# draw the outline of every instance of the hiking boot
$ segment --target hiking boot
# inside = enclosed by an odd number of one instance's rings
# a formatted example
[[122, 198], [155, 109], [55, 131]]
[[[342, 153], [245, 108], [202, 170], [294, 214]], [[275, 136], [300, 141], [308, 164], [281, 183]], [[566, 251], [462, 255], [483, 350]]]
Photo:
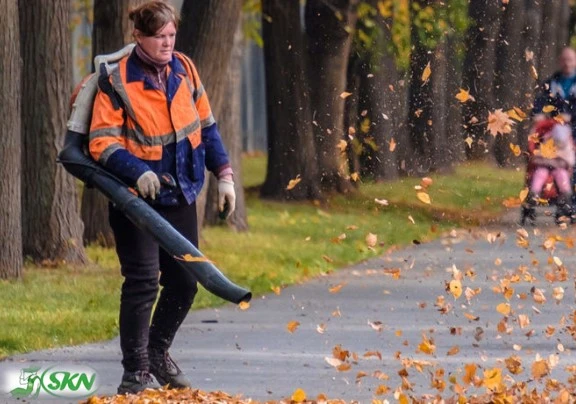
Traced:
[[191, 384], [184, 374], [167, 352], [161, 353], [157, 353], [151, 352], [149, 356], [150, 366], [150, 371], [155, 377], [160, 385], [164, 386], [168, 384], [170, 388], [184, 388], [191, 387]]
[[124, 371], [124, 372], [120, 386], [118, 388], [118, 394], [136, 394], [146, 389], [152, 389], [160, 387], [156, 384], [155, 384], [151, 374], [147, 371], [139, 371], [134, 371], [136, 372]]

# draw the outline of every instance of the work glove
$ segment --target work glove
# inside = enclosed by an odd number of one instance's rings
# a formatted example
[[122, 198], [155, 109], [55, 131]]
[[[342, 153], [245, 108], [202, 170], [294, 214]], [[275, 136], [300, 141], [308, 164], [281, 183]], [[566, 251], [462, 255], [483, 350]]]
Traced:
[[226, 218], [230, 217], [233, 212], [234, 212], [235, 208], [236, 197], [234, 187], [234, 182], [228, 179], [218, 179], [218, 207], [220, 212], [224, 212], [226, 201], [228, 204], [228, 212]]
[[149, 197], [153, 200], [155, 200], [156, 196], [160, 191], [161, 185], [158, 177], [152, 170], [147, 171], [138, 178], [136, 185], [138, 191], [143, 198]]

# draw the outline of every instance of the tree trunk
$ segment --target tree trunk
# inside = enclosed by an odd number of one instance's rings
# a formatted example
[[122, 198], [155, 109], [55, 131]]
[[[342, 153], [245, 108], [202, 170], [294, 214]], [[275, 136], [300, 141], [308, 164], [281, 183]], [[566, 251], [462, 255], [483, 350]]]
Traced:
[[569, 8], [568, 0], [552, 0], [543, 5], [542, 10], [542, 19], [541, 44], [539, 58], [540, 65], [539, 74], [541, 79], [548, 77], [556, 70], [557, 62], [557, 58], [562, 48], [568, 44], [568, 31], [569, 33], [568, 21], [570, 13], [568, 12]]
[[[191, 56], [199, 72], [201, 80], [207, 91], [213, 113], [217, 121], [222, 123], [221, 132], [225, 144], [228, 148], [237, 142], [241, 143], [241, 139], [234, 139], [235, 136], [241, 136], [239, 129], [229, 134], [224, 131], [230, 126], [222, 121], [229, 118], [223, 113], [231, 99], [227, 96], [228, 86], [228, 73], [234, 42], [234, 35], [240, 23], [242, 2], [235, 0], [218, 1], [214, 0], [199, 1], [185, 0], [181, 9], [182, 20], [177, 37], [176, 48]], [[202, 192], [197, 200], [199, 225], [203, 226], [204, 218], [208, 215], [210, 224], [217, 222], [217, 212], [214, 208], [217, 203], [217, 192]], [[236, 183], [241, 187], [241, 166], [240, 161], [232, 161]], [[244, 209], [244, 217], [239, 217], [243, 210], [239, 210], [235, 216], [235, 222], [230, 220], [230, 224], [237, 223], [241, 229], [241, 222], [247, 223]], [[243, 192], [238, 192], [237, 197], [237, 206], [244, 205]], [[207, 180], [208, 184], [206, 188], [210, 187], [210, 183], [216, 180], [208, 175]], [[239, 157], [233, 156], [229, 148], [230, 159]], [[237, 64], [232, 68], [239, 69]]]
[[3, 56], [0, 61], [0, 121], [6, 123], [0, 126], [0, 135], [2, 142], [0, 149], [0, 194], [5, 198], [0, 208], [0, 279], [7, 279], [20, 278], [22, 274], [23, 257], [22, 252], [21, 199], [21, 131], [20, 108], [20, 70], [21, 66], [19, 41], [18, 12], [17, 3], [12, 0], [0, 0], [0, 24], [2, 28], [0, 36], [0, 46]]
[[22, 103], [27, 107], [22, 109], [22, 139], [23, 161], [22, 189], [23, 235], [24, 253], [36, 260], [65, 261], [69, 263], [86, 263], [86, 258], [82, 242], [83, 225], [80, 219], [75, 179], [67, 174], [61, 165], [56, 164], [56, 157], [63, 144], [71, 85], [71, 57], [69, 23], [70, 0], [41, 0], [32, 7], [25, 1], [19, 2], [21, 49], [23, 62], [22, 77]]
[[[525, 4], [518, 2], [512, 2], [507, 4], [503, 12], [502, 21], [496, 47], [496, 64], [494, 90], [496, 108], [507, 110], [515, 106], [519, 107], [524, 101], [522, 92], [523, 86], [519, 84], [523, 81], [533, 82], [529, 76], [521, 76], [527, 70], [523, 68], [526, 63], [524, 51], [523, 32], [525, 25]], [[517, 158], [513, 154], [509, 145], [518, 143], [518, 133], [516, 127], [512, 133], [498, 136], [495, 140], [494, 153], [497, 163], [501, 166], [509, 166], [514, 164]]]
[[[316, 199], [320, 197], [318, 169], [316, 158], [316, 151], [311, 127], [310, 100], [308, 92], [306, 70], [304, 61], [306, 56], [303, 40], [300, 18], [300, 6], [298, 1], [274, 0], [262, 0], [262, 18], [264, 46], [268, 139], [268, 158], [266, 179], [261, 189], [261, 196], [265, 198], [284, 200]], [[286, 189], [290, 182], [298, 177], [300, 181], [291, 189]]]
[[462, 61], [459, 55], [459, 51], [458, 46], [460, 42], [460, 38], [456, 37], [448, 37], [446, 44], [446, 56], [447, 60], [446, 79], [447, 89], [446, 100], [448, 111], [446, 131], [447, 155], [446, 157], [448, 164], [453, 165], [465, 160], [465, 144], [462, 140], [463, 131], [462, 122], [462, 104], [455, 98], [454, 89], [462, 87]]
[[306, 31], [310, 58], [309, 70], [314, 139], [316, 143], [321, 185], [323, 190], [329, 192], [346, 192], [353, 189], [346, 177], [344, 172], [345, 162], [337, 146], [345, 136], [343, 125], [344, 109], [344, 99], [340, 96], [346, 89], [346, 75], [352, 37], [350, 33], [356, 22], [355, 6], [356, 0], [307, 0], [305, 14]]
[[499, 29], [502, 11], [498, 2], [490, 0], [476, 0], [469, 3], [469, 17], [473, 23], [468, 30], [466, 42], [467, 51], [464, 63], [463, 82], [463, 88], [470, 91], [471, 95], [475, 98], [475, 102], [466, 102], [463, 106], [463, 117], [466, 130], [465, 137], [470, 137], [473, 141], [470, 147], [465, 148], [468, 159], [480, 159], [485, 158], [486, 152], [491, 150], [494, 140], [485, 130], [489, 110], [495, 109], [494, 97], [493, 82], [495, 67], [495, 46]]
[[[374, 20], [382, 33], [381, 38], [363, 53], [365, 57], [359, 77], [361, 85], [359, 92], [360, 99], [359, 114], [360, 121], [366, 120], [361, 127], [369, 132], [364, 134], [369, 142], [364, 142], [363, 148], [362, 171], [363, 177], [368, 176], [377, 181], [397, 179], [398, 175], [398, 132], [405, 121], [400, 99], [400, 75], [394, 57], [386, 48], [392, 40], [392, 35], [390, 29], [393, 23], [392, 18], [383, 18], [379, 13]], [[377, 0], [371, 0], [370, 4], [377, 8]], [[366, 116], [362, 118], [363, 111], [367, 111]]]
[[[221, 114], [224, 118], [221, 124], [223, 140], [229, 154], [234, 174], [235, 189], [237, 201], [235, 211], [229, 220], [231, 227], [238, 231], [244, 231], [248, 229], [244, 190], [242, 182], [241, 164], [242, 154], [241, 113], [241, 71], [238, 67], [242, 61], [244, 45], [242, 24], [239, 24], [234, 37], [234, 44], [227, 74], [227, 96]], [[210, 180], [207, 200], [214, 202], [205, 204], [205, 225], [216, 225], [219, 220], [219, 213], [217, 205], [217, 182], [213, 176]]]

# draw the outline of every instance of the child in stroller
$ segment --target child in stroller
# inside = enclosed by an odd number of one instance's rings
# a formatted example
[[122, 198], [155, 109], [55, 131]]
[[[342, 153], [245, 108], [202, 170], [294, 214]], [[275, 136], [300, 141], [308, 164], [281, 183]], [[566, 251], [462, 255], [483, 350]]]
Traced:
[[527, 219], [533, 223], [536, 217], [535, 206], [541, 201], [556, 202], [556, 224], [571, 221], [572, 211], [571, 201], [572, 195], [572, 182], [571, 177], [576, 158], [571, 128], [569, 125], [562, 124], [554, 119], [546, 119], [535, 124], [535, 134], [530, 136], [528, 148], [530, 153], [526, 175], [526, 182], [529, 192], [522, 205], [521, 224], [525, 224]]

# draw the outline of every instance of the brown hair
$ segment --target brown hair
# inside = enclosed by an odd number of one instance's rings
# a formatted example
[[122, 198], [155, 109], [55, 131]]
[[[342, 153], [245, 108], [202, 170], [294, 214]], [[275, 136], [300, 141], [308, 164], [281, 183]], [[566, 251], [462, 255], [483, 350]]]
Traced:
[[129, 18], [134, 24], [134, 28], [140, 31], [144, 36], [153, 36], [167, 24], [173, 22], [176, 28], [178, 28], [179, 16], [173, 7], [169, 4], [163, 1], [156, 0], [145, 3], [140, 6], [133, 9], [129, 12]]

